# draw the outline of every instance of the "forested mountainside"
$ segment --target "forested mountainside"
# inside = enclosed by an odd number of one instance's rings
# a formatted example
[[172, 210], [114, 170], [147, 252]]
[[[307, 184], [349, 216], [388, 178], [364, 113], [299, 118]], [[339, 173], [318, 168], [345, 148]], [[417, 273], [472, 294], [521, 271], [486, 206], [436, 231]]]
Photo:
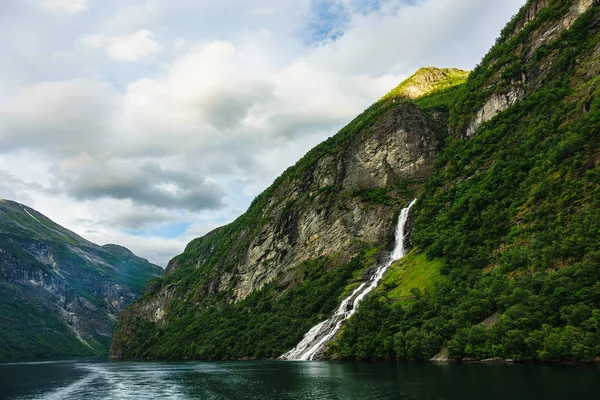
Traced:
[[445, 89], [450, 90], [466, 78], [467, 73], [457, 70], [423, 69], [363, 113], [337, 134], [313, 149], [294, 166], [285, 171], [269, 188], [255, 199], [247, 212], [232, 223], [191, 242], [182, 254], [170, 261], [163, 278], [151, 281], [148, 295], [121, 314], [112, 347], [113, 357], [152, 357], [167, 358], [190, 357], [276, 357], [295, 345], [309, 328], [332, 311], [343, 297], [364, 279], [391, 242], [399, 210], [412, 199], [431, 173], [435, 156], [443, 144], [448, 114], [443, 108], [425, 111], [409, 100], [419, 92], [425, 93]]
[[149, 279], [162, 273], [162, 269], [135, 255], [125, 248], [114, 244], [98, 246], [55, 223], [40, 213], [24, 205], [6, 200], [0, 200], [0, 310], [0, 360], [17, 360], [39, 358], [107, 354], [118, 313], [140, 296]]
[[600, 63], [600, 6], [593, 0], [530, 0], [506, 27], [494, 46], [468, 78], [464, 71], [424, 68], [365, 111], [340, 132], [317, 147], [275, 181], [236, 221], [190, 243], [183, 254], [173, 259], [162, 278], [153, 280], [144, 298], [121, 314], [110, 354], [116, 358], [220, 358], [277, 357], [293, 347], [314, 324], [325, 319], [358, 284], [366, 279], [390, 247], [393, 224], [401, 208], [416, 197], [409, 228], [411, 252], [389, 269], [378, 288], [363, 303], [330, 344], [325, 355], [332, 358], [453, 359], [503, 358], [550, 361], [592, 360], [600, 356], [600, 102], [598, 98]]

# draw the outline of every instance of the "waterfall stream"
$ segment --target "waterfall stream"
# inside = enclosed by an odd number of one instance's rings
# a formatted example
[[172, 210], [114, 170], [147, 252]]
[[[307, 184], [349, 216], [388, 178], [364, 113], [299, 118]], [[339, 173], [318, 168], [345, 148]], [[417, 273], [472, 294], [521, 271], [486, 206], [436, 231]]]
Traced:
[[410, 209], [417, 200], [413, 200], [408, 206], [401, 211], [398, 221], [395, 233], [395, 245], [394, 249], [386, 260], [378, 266], [376, 272], [370, 277], [369, 281], [364, 282], [345, 299], [342, 302], [334, 314], [328, 319], [311, 328], [304, 336], [301, 342], [293, 349], [278, 358], [288, 360], [312, 360], [319, 356], [324, 352], [326, 343], [332, 339], [336, 335], [344, 321], [352, 316], [356, 311], [359, 304], [367, 294], [377, 287], [378, 283], [393, 261], [397, 260], [405, 255], [404, 242], [404, 230]]

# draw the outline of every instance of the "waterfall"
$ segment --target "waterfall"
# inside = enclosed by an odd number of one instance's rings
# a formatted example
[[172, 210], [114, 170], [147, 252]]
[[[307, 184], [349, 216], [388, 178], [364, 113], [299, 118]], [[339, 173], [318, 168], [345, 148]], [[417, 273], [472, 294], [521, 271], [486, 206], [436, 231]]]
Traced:
[[345, 299], [342, 302], [334, 314], [328, 319], [311, 328], [304, 336], [301, 342], [293, 349], [278, 358], [288, 360], [312, 360], [323, 352], [325, 348], [325, 344], [333, 338], [339, 330], [343, 322], [352, 316], [356, 311], [359, 304], [367, 294], [377, 287], [378, 283], [393, 261], [397, 260], [405, 255], [404, 242], [404, 229], [409, 213], [410, 209], [417, 200], [413, 200], [406, 208], [402, 209], [397, 225], [395, 233], [395, 247], [386, 260], [378, 266], [375, 273], [370, 277], [369, 281], [364, 282]]

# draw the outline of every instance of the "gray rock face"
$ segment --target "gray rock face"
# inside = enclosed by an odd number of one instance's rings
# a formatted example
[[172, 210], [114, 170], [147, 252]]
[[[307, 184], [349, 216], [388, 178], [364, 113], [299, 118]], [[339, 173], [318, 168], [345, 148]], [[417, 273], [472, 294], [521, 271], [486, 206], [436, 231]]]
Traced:
[[[551, 41], [557, 37], [561, 29], [569, 29], [578, 18], [591, 8], [594, 4], [594, 0], [575, 0], [566, 14], [561, 18], [553, 21], [536, 35], [537, 39], [533, 51], [542, 45]], [[512, 36], [517, 34], [528, 24], [536, 19], [540, 11], [550, 4], [550, 0], [538, 0], [533, 2], [525, 11], [524, 17], [518, 21], [511, 35]]]
[[[158, 275], [162, 270], [121, 247], [112, 245], [105, 248], [94, 244], [61, 227], [34, 210], [17, 203], [0, 200], [0, 302], [5, 305], [4, 316], [39, 310], [39, 316], [26, 315], [18, 324], [1, 318], [3, 346], [0, 346], [0, 359], [17, 359], [21, 357], [54, 356], [67, 356], [85, 353], [96, 354], [105, 353], [117, 320], [118, 313], [138, 297], [149, 278]], [[27, 348], [24, 336], [36, 336], [42, 343], [29, 343], [29, 348], [36, 348], [34, 352]], [[60, 346], [55, 343], [59, 341], [54, 336], [60, 336]]]
[[362, 136], [351, 149], [345, 162], [345, 167], [343, 171], [336, 171], [343, 174], [342, 183], [343, 188], [362, 187], [388, 187], [399, 182], [415, 180], [422, 180], [430, 175], [435, 157], [440, 145], [440, 141], [431, 125], [415, 105], [406, 105], [391, 110], [382, 116], [372, 127], [370, 134]]
[[[237, 302], [274, 280], [282, 287], [290, 287], [302, 281], [301, 269], [304, 261], [327, 257], [327, 268], [334, 268], [347, 262], [362, 249], [385, 246], [392, 240], [398, 212], [411, 200], [414, 192], [431, 174], [436, 156], [447, 133], [447, 114], [441, 110], [424, 114], [414, 103], [390, 101], [375, 118], [372, 108], [349, 124], [355, 130], [346, 130], [320, 145], [285, 173], [236, 221], [191, 242], [183, 253], [171, 260], [161, 281], [167, 286], [151, 288], [152, 293], [121, 313], [111, 349], [111, 358], [131, 357], [139, 349], [140, 329], [152, 330], [171, 318], [176, 319], [183, 309], [202, 313], [202, 308]], [[427, 79], [436, 80], [435, 73], [423, 77], [428, 85], [418, 81], [419, 89], [436, 87]], [[439, 79], [449, 79], [448, 75], [441, 73]], [[403, 85], [403, 90], [411, 90], [410, 85]], [[425, 72], [436, 70], [429, 67]]]
[[440, 141], [431, 124], [416, 106], [407, 104], [393, 109], [382, 115], [372, 127], [359, 135], [343, 153], [336, 156], [328, 156], [318, 161], [318, 166], [306, 180], [296, 182], [290, 189], [291, 199], [298, 198], [306, 185], [313, 202], [307, 207], [301, 207], [291, 213], [286, 213], [281, 209], [276, 210], [251, 243], [237, 267], [234, 282], [232, 274], [223, 274], [211, 292], [233, 289], [233, 301], [238, 301], [275, 278], [293, 270], [302, 261], [338, 253], [343, 261], [349, 259], [356, 249], [355, 244], [357, 240], [369, 243], [383, 243], [393, 224], [393, 215], [395, 208], [383, 205], [365, 206], [357, 197], [336, 197], [335, 204], [329, 203], [328, 198], [318, 191], [332, 186], [341, 192], [362, 189], [385, 188], [403, 182], [424, 180], [431, 172]]
[[[466, 137], [473, 136], [481, 125], [536, 90], [541, 84], [541, 79], [547, 75], [548, 69], [552, 67], [553, 59], [558, 55], [554, 54], [547, 61], [535, 64], [535, 69], [523, 71], [519, 78], [502, 78], [502, 68], [499, 73], [493, 76], [487, 84], [486, 88], [498, 88], [491, 92], [466, 129]], [[542, 47], [556, 40], [565, 30], [569, 30], [576, 20], [591, 8], [594, 4], [594, 0], [575, 0], [565, 14], [560, 18], [547, 21], [529, 33], [515, 51], [517, 56], [521, 59], [520, 64], [525, 65], [534, 57], [534, 53]], [[527, 25], [535, 20], [542, 9], [549, 5], [549, 0], [537, 0], [530, 4], [522, 17], [516, 24], [508, 39], [520, 33]]]
[[[354, 256], [361, 243], [385, 244], [394, 225], [394, 214], [400, 206], [380, 204], [366, 204], [355, 192], [389, 188], [401, 182], [420, 182], [430, 175], [441, 142], [439, 133], [432, 124], [431, 118], [425, 115], [414, 105], [407, 103], [391, 109], [378, 118], [372, 126], [356, 135], [342, 152], [325, 155], [316, 162], [316, 167], [300, 179], [281, 183], [267, 202], [270, 207], [262, 217], [266, 221], [251, 239], [235, 260], [233, 271], [222, 271], [212, 276], [204, 286], [203, 296], [211, 296], [221, 292], [230, 293], [229, 301], [237, 302], [276, 278], [284, 281], [294, 279], [296, 268], [302, 261], [335, 254], [341, 264]], [[164, 288], [149, 299], [136, 304], [131, 312], [147, 322], [160, 323], [168, 315], [169, 304], [174, 295], [174, 287]], [[164, 274], [173, 274], [180, 266], [180, 258], [174, 258]], [[200, 269], [210, 253], [196, 257], [195, 267]], [[241, 238], [248, 232], [239, 232]], [[188, 298], [179, 301], [195, 301]], [[217, 233], [213, 232], [206, 239]]]
[[520, 100], [526, 95], [522, 85], [515, 85], [507, 93], [494, 93], [487, 99], [482, 108], [478, 111], [476, 116], [467, 129], [467, 137], [473, 135], [482, 124], [488, 121], [502, 111], [503, 111]]

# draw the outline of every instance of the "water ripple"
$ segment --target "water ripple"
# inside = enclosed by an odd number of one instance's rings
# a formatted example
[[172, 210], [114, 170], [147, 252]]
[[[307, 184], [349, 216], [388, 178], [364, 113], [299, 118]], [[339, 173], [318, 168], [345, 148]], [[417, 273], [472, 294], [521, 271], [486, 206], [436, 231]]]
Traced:
[[252, 361], [248, 362], [187, 362], [183, 363], [103, 362], [60, 362], [0, 365], [0, 399], [41, 400], [160, 399], [201, 399], [210, 400], [261, 399], [320, 400], [349, 399], [462, 400], [467, 398], [514, 399], [543, 398], [547, 400], [568, 398], [595, 399], [600, 391], [600, 367], [596, 366], [472, 365], [443, 365], [404, 363], [287, 362], [279, 361]]

